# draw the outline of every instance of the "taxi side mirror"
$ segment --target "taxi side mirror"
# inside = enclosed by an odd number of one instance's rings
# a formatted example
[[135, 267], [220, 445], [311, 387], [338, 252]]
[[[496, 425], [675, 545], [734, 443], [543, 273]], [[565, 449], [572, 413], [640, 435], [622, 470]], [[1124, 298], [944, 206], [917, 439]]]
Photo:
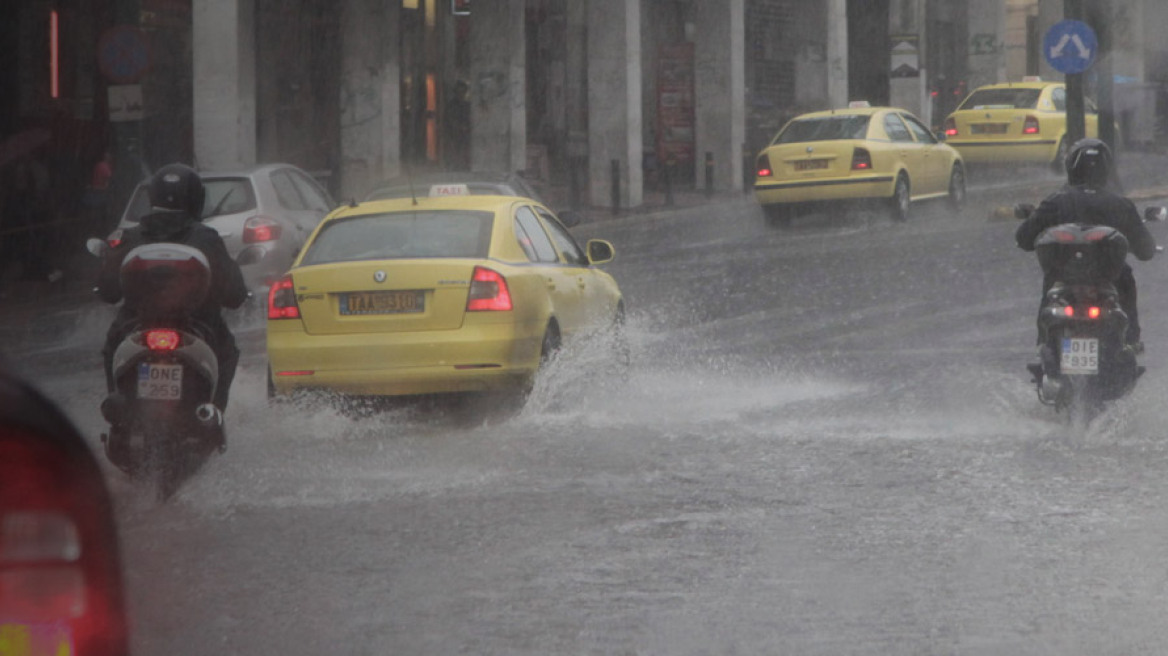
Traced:
[[608, 263], [614, 259], [615, 252], [614, 248], [610, 242], [599, 239], [593, 239], [588, 241], [586, 246], [588, 259], [592, 265]]

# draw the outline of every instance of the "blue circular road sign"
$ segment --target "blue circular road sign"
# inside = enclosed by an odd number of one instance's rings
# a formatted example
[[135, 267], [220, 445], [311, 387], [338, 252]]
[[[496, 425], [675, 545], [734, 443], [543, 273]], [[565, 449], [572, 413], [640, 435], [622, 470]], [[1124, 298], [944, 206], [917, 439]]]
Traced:
[[1091, 67], [1096, 58], [1098, 50], [1098, 40], [1092, 28], [1084, 22], [1073, 20], [1064, 20], [1052, 26], [1046, 34], [1043, 43], [1043, 53], [1046, 60], [1055, 70], [1065, 74], [1083, 73]]

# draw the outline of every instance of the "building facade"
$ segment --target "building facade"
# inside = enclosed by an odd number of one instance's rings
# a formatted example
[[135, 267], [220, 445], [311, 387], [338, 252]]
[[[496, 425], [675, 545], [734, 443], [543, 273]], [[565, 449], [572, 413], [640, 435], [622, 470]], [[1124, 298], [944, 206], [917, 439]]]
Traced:
[[[570, 190], [573, 203], [634, 208], [665, 184], [734, 191], [749, 183], [754, 155], [786, 120], [799, 113], [844, 105], [852, 99], [903, 106], [936, 126], [974, 86], [1031, 76], [1058, 77], [1041, 58], [1041, 35], [1062, 16], [1064, 0], [430, 0], [27, 0], [0, 28], [0, 126], [3, 137], [47, 130], [60, 184], [84, 187], [88, 169], [106, 149], [113, 150], [123, 192], [150, 170], [168, 161], [188, 161], [206, 169], [233, 168], [261, 161], [288, 161], [318, 175], [341, 198], [359, 197], [386, 178], [424, 169], [509, 169]], [[1168, 81], [1168, 52], [1155, 28], [1168, 23], [1168, 6], [1153, 0], [1088, 0], [1097, 3], [1113, 44], [1106, 66], [1115, 77], [1115, 104], [1129, 144], [1160, 141], [1162, 90]]]

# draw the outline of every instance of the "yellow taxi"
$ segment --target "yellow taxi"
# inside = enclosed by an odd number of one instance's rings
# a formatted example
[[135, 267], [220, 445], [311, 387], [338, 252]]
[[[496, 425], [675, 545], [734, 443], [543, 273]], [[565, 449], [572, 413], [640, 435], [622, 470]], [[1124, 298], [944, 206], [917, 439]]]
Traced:
[[593, 330], [621, 329], [624, 310], [622, 294], [615, 280], [598, 266], [614, 259], [612, 244], [595, 238], [582, 247], [551, 211], [531, 197], [458, 195], [380, 200], [344, 206], [326, 217], [310, 236], [287, 275], [270, 288], [268, 300], [267, 348], [269, 359], [269, 394], [277, 397], [303, 388], [357, 395], [391, 396], [486, 392], [527, 392], [541, 363], [566, 340]]
[[873, 200], [884, 202], [894, 220], [906, 221], [912, 201], [947, 197], [954, 209], [960, 209], [966, 197], [966, 175], [962, 158], [954, 149], [943, 143], [915, 116], [901, 108], [869, 107], [865, 102], [857, 102], [844, 109], [815, 112], [798, 116], [786, 124], [758, 156], [754, 192], [768, 223], [786, 227], [802, 208], [826, 202]]
[[[945, 121], [943, 128], [947, 143], [959, 151], [969, 163], [1049, 164], [1060, 170], [1068, 145], [1066, 141], [1066, 89], [1063, 83], [1027, 78], [1024, 82], [989, 85], [975, 89]], [[1089, 97], [1085, 102], [1085, 132], [1088, 137], [1098, 137], [1098, 110]]]

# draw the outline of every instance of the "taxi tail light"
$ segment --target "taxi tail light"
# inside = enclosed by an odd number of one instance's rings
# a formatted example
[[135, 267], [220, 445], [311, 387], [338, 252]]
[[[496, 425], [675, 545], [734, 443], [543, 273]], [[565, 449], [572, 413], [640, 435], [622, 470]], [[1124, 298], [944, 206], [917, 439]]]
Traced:
[[[128, 646], [116, 535], [100, 521], [102, 517], [112, 520], [112, 512], [96, 462], [84, 469], [83, 455], [62, 449], [52, 437], [0, 423], [0, 509], [0, 616], [3, 620], [0, 644], [17, 645], [15, 653], [91, 654], [127, 654]], [[21, 652], [21, 644], [31, 647], [33, 651]]]
[[268, 311], [267, 316], [269, 320], [290, 319], [297, 319], [301, 318], [291, 275], [286, 275], [270, 286], [268, 294]]
[[146, 346], [153, 351], [175, 351], [181, 343], [181, 339], [179, 333], [174, 330], [162, 330], [156, 329], [146, 331], [144, 339]]
[[872, 169], [872, 164], [870, 152], [866, 149], [857, 147], [854, 150], [851, 166], [851, 170], [868, 170]]
[[512, 311], [512, 301], [505, 278], [499, 273], [486, 267], [476, 266], [473, 272], [466, 309], [468, 311]]
[[944, 134], [948, 137], [953, 137], [958, 135], [958, 131], [955, 119], [950, 117], [945, 120], [943, 131], [944, 129]]
[[1026, 116], [1023, 127], [1023, 133], [1029, 135], [1038, 134], [1040, 131], [1040, 127], [1038, 119], [1034, 116]]
[[761, 178], [766, 177], [770, 177], [774, 174], [767, 155], [764, 154], [759, 156], [757, 163], [757, 177]]
[[120, 229], [117, 229], [110, 233], [106, 240], [108, 245], [112, 248], [120, 246], [123, 241], [124, 231]]
[[258, 215], [249, 218], [245, 221], [241, 239], [244, 244], [248, 244], [272, 241], [278, 240], [282, 233], [282, 225], [273, 219], [262, 215]]

